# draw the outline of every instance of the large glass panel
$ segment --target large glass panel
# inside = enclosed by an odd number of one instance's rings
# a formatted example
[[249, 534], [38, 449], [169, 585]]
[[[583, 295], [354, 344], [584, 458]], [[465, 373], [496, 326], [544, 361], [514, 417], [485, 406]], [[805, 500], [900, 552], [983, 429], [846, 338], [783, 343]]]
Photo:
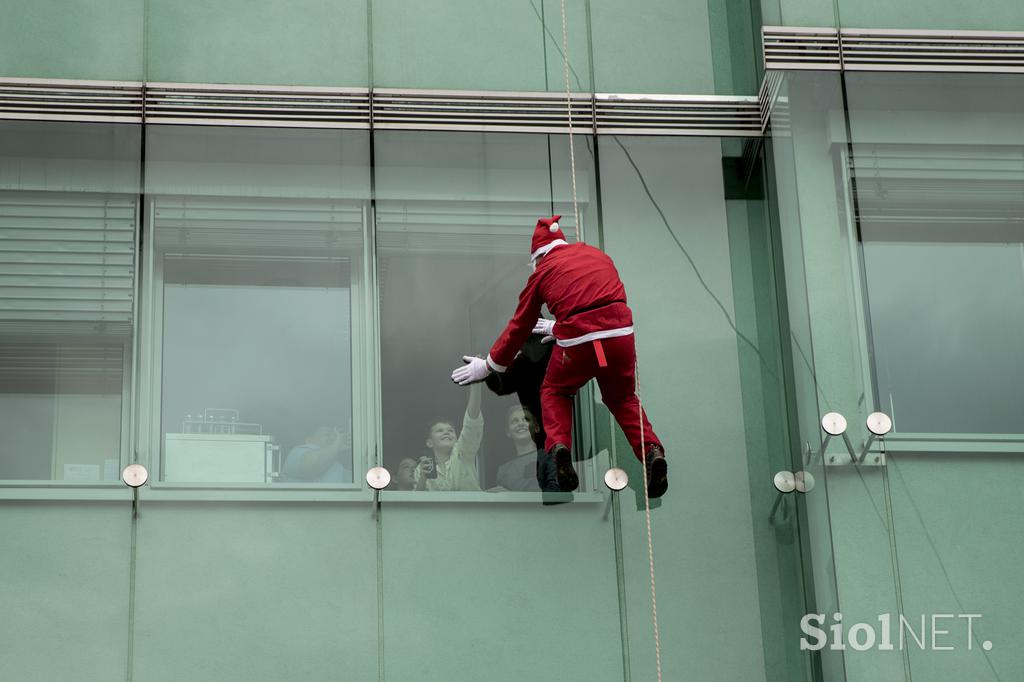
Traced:
[[[918, 30], [924, 29], [961, 31], [965, 30], [1018, 31], [1024, 29], [1024, 15], [1021, 11], [1021, 5], [1015, 0], [988, 0], [979, 11], [968, 11], [960, 4], [948, 2], [911, 3], [892, 3], [881, 0], [838, 0], [835, 4], [841, 26], [853, 28], [906, 29]], [[820, 25], [803, 23], [808, 26]]]
[[751, 7], [746, 3], [717, 0], [638, 0], [631, 3], [590, 3], [591, 16], [595, 89], [602, 92], [637, 93], [684, 93], [753, 94], [757, 89], [757, 73], [754, 67], [754, 30], [760, 26], [751, 22]]
[[1024, 434], [1019, 405], [1024, 402], [1024, 364], [1017, 360], [1024, 338], [1024, 254], [1024, 176], [1020, 161], [1024, 136], [1016, 118], [1024, 102], [1014, 77], [925, 75], [914, 76], [847, 76], [851, 133], [853, 137], [851, 169], [863, 255], [865, 290], [875, 362], [873, 369], [879, 404], [893, 417], [896, 434]]
[[631, 486], [617, 497], [616, 514], [621, 521], [630, 669], [634, 679], [654, 679], [656, 658], [653, 601], [656, 587], [662, 678], [677, 679], [696, 669], [713, 679], [790, 680], [811, 679], [811, 660], [799, 648], [798, 623], [805, 607], [799, 524], [793, 498], [779, 500], [771, 479], [777, 471], [795, 469], [787, 440], [770, 245], [758, 173], [738, 161], [743, 146], [714, 139], [602, 137], [600, 143], [603, 238], [623, 277], [634, 314], [642, 401], [667, 452], [671, 485], [666, 497], [650, 502], [655, 585], [651, 584], [642, 469], [616, 427], [616, 460], [630, 474]]
[[[826, 474], [823, 461], [817, 454], [823, 440], [820, 428], [821, 402], [817, 373], [814, 366], [809, 297], [803, 243], [799, 228], [804, 203], [800, 201], [796, 160], [798, 154], [791, 120], [793, 107], [799, 112], [817, 110], [814, 102], [803, 103], [803, 94], [812, 88], [805, 83], [794, 84], [794, 77], [781, 82], [771, 120], [770, 136], [766, 143], [771, 204], [772, 230], [779, 283], [785, 292], [784, 316], [780, 317], [784, 366], [791, 398], [789, 415], [791, 436], [799, 452], [796, 466], [810, 474], [817, 483], [814, 490], [793, 502], [802, 504], [805, 546], [804, 551], [813, 570], [813, 590], [808, 590], [807, 613], [833, 614], [840, 612], [836, 571], [828, 509], [828, 487], [824, 484]], [[832, 681], [846, 680], [842, 651], [826, 648], [811, 654], [821, 667], [823, 680]], [[823, 80], [810, 75], [809, 80]]]
[[[382, 535], [385, 676], [391, 680], [454, 679], [559, 679], [616, 680], [623, 679], [619, 591], [616, 577], [615, 526], [608, 512], [608, 491], [596, 479], [607, 469], [607, 453], [593, 453], [588, 397], [578, 401], [575, 446], [582, 483], [576, 494], [541, 493], [537, 484], [538, 445], [529, 438], [530, 422], [522, 422], [523, 406], [538, 389], [522, 384], [523, 398], [492, 384], [469, 389], [452, 384], [449, 375], [464, 355], [485, 355], [514, 310], [519, 292], [527, 280], [531, 238], [536, 218], [558, 212], [567, 239], [576, 241], [565, 136], [394, 132], [375, 133], [376, 209], [385, 464], [399, 475], [398, 487], [426, 489], [384, 491]], [[597, 224], [590, 140], [577, 138], [576, 152], [581, 229], [588, 238], [596, 238]], [[546, 355], [535, 358], [528, 341], [520, 360], [543, 371]], [[417, 464], [422, 455], [438, 464], [437, 478], [425, 478], [428, 467]], [[428, 430], [441, 420], [459, 443]]]
[[0, 122], [0, 480], [0, 602], [4, 604], [0, 627], [3, 677], [14, 679], [123, 679], [128, 652], [131, 509], [117, 472], [128, 453], [128, 421], [134, 316], [133, 301], [141, 139], [138, 125], [5, 121]]
[[759, 0], [764, 20], [764, 26], [795, 26], [828, 27], [837, 25], [836, 8], [835, 0], [800, 0], [800, 2], [791, 2], [787, 0]]
[[[453, 0], [410, 3], [403, 0], [374, 0], [372, 19], [373, 30], [372, 51], [374, 87], [439, 88], [501, 91], [565, 91], [561, 7], [559, 0], [532, 0], [528, 2], [482, 3], [472, 0]], [[571, 88], [576, 92], [590, 92], [590, 56], [588, 30], [588, 5], [582, 0], [565, 0]]]
[[1024, 103], [1021, 76], [946, 74], [848, 74], [846, 86], [851, 143], [847, 163], [857, 222], [868, 333], [865, 344], [871, 352], [874, 407], [892, 415], [894, 433], [887, 440], [886, 457], [899, 561], [901, 609], [919, 632], [922, 613], [931, 631], [933, 614], [954, 614], [938, 621], [937, 647], [908, 646], [910, 672], [915, 679], [1014, 679], [1024, 674], [1024, 656], [1005, 641], [1024, 603], [1017, 591], [1004, 589], [1022, 560], [1019, 544], [1001, 540], [1020, 535], [1022, 527], [1016, 507], [1024, 475], [1024, 423], [1020, 416], [1024, 375], [1018, 352], [1024, 341], [1024, 164], [1024, 126], [1019, 115]]
[[[834, 561], [835, 593], [823, 586], [816, 592], [824, 600], [816, 606], [824, 630], [840, 621], [845, 624], [878, 623], [879, 614], [900, 612], [896, 554], [892, 547], [892, 513], [882, 455], [862, 456], [869, 434], [865, 419], [872, 410], [863, 337], [865, 324], [860, 303], [856, 237], [849, 181], [843, 169], [847, 140], [840, 75], [833, 73], [787, 73], [772, 116], [772, 149], [780, 208], [778, 229], [784, 262], [789, 310], [790, 355], [798, 407], [800, 442], [805, 467], [819, 481], [816, 490], [806, 495], [809, 537], [819, 583], [831, 576], [827, 568]], [[866, 651], [832, 648], [831, 638], [821, 654], [827, 679], [840, 679], [844, 669], [848, 679], [905, 679], [908, 673], [904, 651], [870, 647]], [[826, 436], [821, 424], [824, 415], [838, 412], [847, 424], [844, 435]]]
[[7, 4], [4, 20], [0, 25], [0, 77], [71, 79], [93, 79], [139, 81], [143, 79], [143, 35], [146, 6], [130, 0], [98, 0], [86, 6], [68, 6], [58, 2], [24, 3]]
[[274, 0], [223, 0], [214, 4], [198, 0], [151, 0], [146, 4], [145, 43], [147, 55], [147, 78], [152, 81], [172, 81], [190, 83], [227, 83], [323, 86], [366, 86], [368, 82], [368, 10], [370, 3], [365, 0], [299, 0], [293, 3]]
[[298, 503], [283, 502], [203, 501], [197, 496], [148, 495], [141, 504], [135, 560], [132, 679], [146, 682], [188, 679], [215, 682], [231, 678], [267, 682], [296, 679], [378, 679], [376, 524], [368, 500], [336, 494]]
[[[593, 3], [592, 8], [595, 88], [602, 92], [651, 93], [711, 93], [715, 91], [715, 84], [709, 25], [710, 4], [705, 0], [685, 2], [657, 0], [644, 0], [638, 3]], [[637, 44], [642, 44], [645, 48], [638, 51]]]
[[127, 432], [133, 322], [133, 303], [141, 127], [134, 125], [0, 121], [0, 291], [0, 479], [84, 482], [117, 482]]
[[364, 248], [369, 195], [369, 139], [365, 131], [152, 126], [146, 140], [147, 224], [144, 393], [140, 413], [140, 454], [149, 461], [153, 481], [141, 495], [136, 556], [132, 680], [243, 678], [249, 680], [376, 678], [378, 637], [372, 622], [377, 612], [377, 527], [363, 479], [376, 432], [368, 331], [370, 319]]
[[147, 132], [147, 182], [152, 231], [149, 254], [151, 347], [158, 362], [148, 374], [156, 400], [149, 411], [152, 452], [160, 455], [157, 480], [179, 483], [318, 484], [345, 485], [358, 480], [371, 423], [366, 380], [366, 296], [362, 244], [366, 212], [368, 147], [365, 133], [330, 131], [155, 126]]
[[[536, 218], [560, 212], [566, 237], [575, 242], [567, 144], [559, 137], [495, 134], [387, 132], [375, 135], [376, 180], [377, 272], [379, 282], [384, 463], [394, 471], [404, 459], [439, 458], [440, 477], [421, 482], [427, 491], [540, 491], [534, 476], [521, 473], [536, 466], [536, 447], [527, 439], [521, 453], [511, 408], [524, 403], [538, 424], [533, 441], [542, 442], [537, 391], [551, 350], [534, 338], [522, 353], [532, 362], [523, 372], [522, 387], [510, 381], [468, 391], [452, 384], [449, 375], [465, 354], [485, 356], [513, 312], [529, 271], [530, 242]], [[578, 184], [581, 224], [597, 232], [589, 140], [578, 141]], [[457, 475], [447, 459], [445, 435], [431, 430], [443, 424], [465, 438], [466, 467]], [[576, 450], [588, 454], [588, 428], [582, 432]], [[593, 490], [596, 481], [591, 474], [585, 485]], [[517, 394], [529, 393], [533, 394], [521, 401]]]
[[[64, 500], [0, 500], [0, 600], [5, 614], [0, 620], [0, 635], [3, 639], [3, 677], [8, 679], [69, 680], [125, 680], [130, 619], [131, 507], [125, 494], [120, 502], [110, 493], [107, 500], [71, 500], [72, 494], [64, 493]], [[4, 499], [13, 491], [0, 489]]]

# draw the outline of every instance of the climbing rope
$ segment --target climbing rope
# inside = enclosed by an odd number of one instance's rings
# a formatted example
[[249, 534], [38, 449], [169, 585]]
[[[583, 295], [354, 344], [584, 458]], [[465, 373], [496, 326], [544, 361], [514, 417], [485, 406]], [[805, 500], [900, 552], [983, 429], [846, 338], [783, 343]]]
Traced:
[[568, 121], [568, 139], [571, 167], [571, 180], [576, 242], [580, 242], [580, 221], [577, 198], [576, 170], [573, 135], [572, 110], [572, 100], [569, 74], [570, 70], [569, 63], [568, 40], [565, 0], [561, 0], [561, 14], [564, 70]]
[[657, 679], [661, 682], [662, 678], [661, 671], [660, 643], [659, 626], [657, 612], [655, 570], [651, 524], [650, 499], [648, 495], [647, 464], [647, 450], [645, 446], [643, 413], [638, 362], [635, 362], [635, 390], [637, 397], [641, 436], [640, 440], [641, 446], [644, 487], [645, 514], [650, 574], [650, 584], [652, 607], [652, 615], [655, 647]]
[[[643, 410], [641, 395], [638, 362], [634, 366], [635, 376], [635, 391], [637, 398], [639, 412], [641, 459], [643, 469], [645, 512], [649, 567], [656, 668], [658, 682], [662, 681], [659, 626], [657, 614], [655, 570], [653, 547], [650, 506], [650, 499], [648, 495], [647, 466], [647, 454], [645, 446]], [[568, 135], [571, 169], [571, 179], [576, 241], [580, 242], [580, 223], [577, 196], [576, 169], [573, 136], [572, 107], [572, 95], [569, 74], [568, 34], [566, 17], [565, 0], [560, 0], [562, 31], [564, 73], [568, 122]]]

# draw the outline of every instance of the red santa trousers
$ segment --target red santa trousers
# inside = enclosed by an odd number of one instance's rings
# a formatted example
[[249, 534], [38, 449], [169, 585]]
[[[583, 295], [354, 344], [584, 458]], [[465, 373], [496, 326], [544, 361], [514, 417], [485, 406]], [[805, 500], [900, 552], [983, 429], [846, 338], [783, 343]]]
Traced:
[[642, 414], [643, 423], [641, 436], [641, 410], [635, 391], [635, 371], [636, 359], [634, 336], [631, 334], [568, 347], [556, 346], [552, 354], [540, 392], [543, 420], [547, 436], [544, 448], [549, 452], [554, 445], [561, 444], [571, 448], [573, 398], [581, 387], [592, 378], [596, 378], [604, 402], [619, 424], [639, 460], [644, 450], [656, 445], [660, 448], [661, 443], [648, 421], [646, 413]]

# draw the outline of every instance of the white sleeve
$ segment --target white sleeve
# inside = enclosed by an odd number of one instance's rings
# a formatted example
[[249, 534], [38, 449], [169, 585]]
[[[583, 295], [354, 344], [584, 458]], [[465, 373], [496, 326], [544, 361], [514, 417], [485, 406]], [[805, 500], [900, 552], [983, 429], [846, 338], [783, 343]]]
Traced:
[[478, 454], [482, 440], [484, 421], [482, 412], [475, 418], [471, 418], [468, 413], [464, 415], [463, 426], [456, 445], [459, 457], [464, 460], [475, 460]]

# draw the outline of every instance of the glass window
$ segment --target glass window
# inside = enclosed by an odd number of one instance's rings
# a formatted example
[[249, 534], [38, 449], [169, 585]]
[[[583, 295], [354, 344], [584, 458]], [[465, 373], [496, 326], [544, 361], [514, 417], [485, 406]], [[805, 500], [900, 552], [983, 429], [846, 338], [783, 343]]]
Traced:
[[[387, 131], [375, 134], [377, 255], [379, 289], [384, 465], [402, 475], [394, 487], [452, 490], [537, 491], [537, 443], [520, 437], [531, 416], [542, 422], [541, 414], [524, 415], [514, 389], [497, 396], [493, 385], [467, 389], [453, 384], [449, 375], [465, 354], [485, 356], [516, 308], [518, 296], [529, 275], [530, 242], [537, 218], [562, 213], [561, 225], [570, 242], [575, 239], [567, 140], [564, 136]], [[598, 241], [596, 211], [592, 199], [592, 157], [587, 139], [577, 139], [577, 170], [580, 214], [588, 241]], [[583, 449], [583, 424], [578, 424], [576, 445]], [[541, 358], [536, 366], [542, 377], [546, 365]], [[436, 462], [436, 477], [429, 471]]]
[[852, 156], [850, 170], [863, 252], [863, 266], [879, 408], [893, 416], [896, 430], [903, 433], [1005, 434], [1021, 432], [1020, 406], [1024, 401], [1024, 364], [1019, 361], [1024, 338], [1024, 166], [1021, 162], [1024, 146], [1019, 113], [1024, 105], [1020, 77], [952, 74], [848, 74], [847, 84]]
[[128, 398], [131, 370], [136, 227], [138, 214], [140, 125], [116, 124], [0, 121], [0, 398], [0, 480], [116, 481], [126, 441]]
[[359, 480], [372, 422], [366, 372], [367, 297], [363, 248], [368, 206], [368, 133], [355, 131], [153, 126], [147, 130], [146, 185], [151, 234], [148, 257], [151, 342], [158, 362], [150, 369], [154, 400], [148, 411], [151, 451], [161, 453], [159, 480], [175, 484], [348, 484]]

